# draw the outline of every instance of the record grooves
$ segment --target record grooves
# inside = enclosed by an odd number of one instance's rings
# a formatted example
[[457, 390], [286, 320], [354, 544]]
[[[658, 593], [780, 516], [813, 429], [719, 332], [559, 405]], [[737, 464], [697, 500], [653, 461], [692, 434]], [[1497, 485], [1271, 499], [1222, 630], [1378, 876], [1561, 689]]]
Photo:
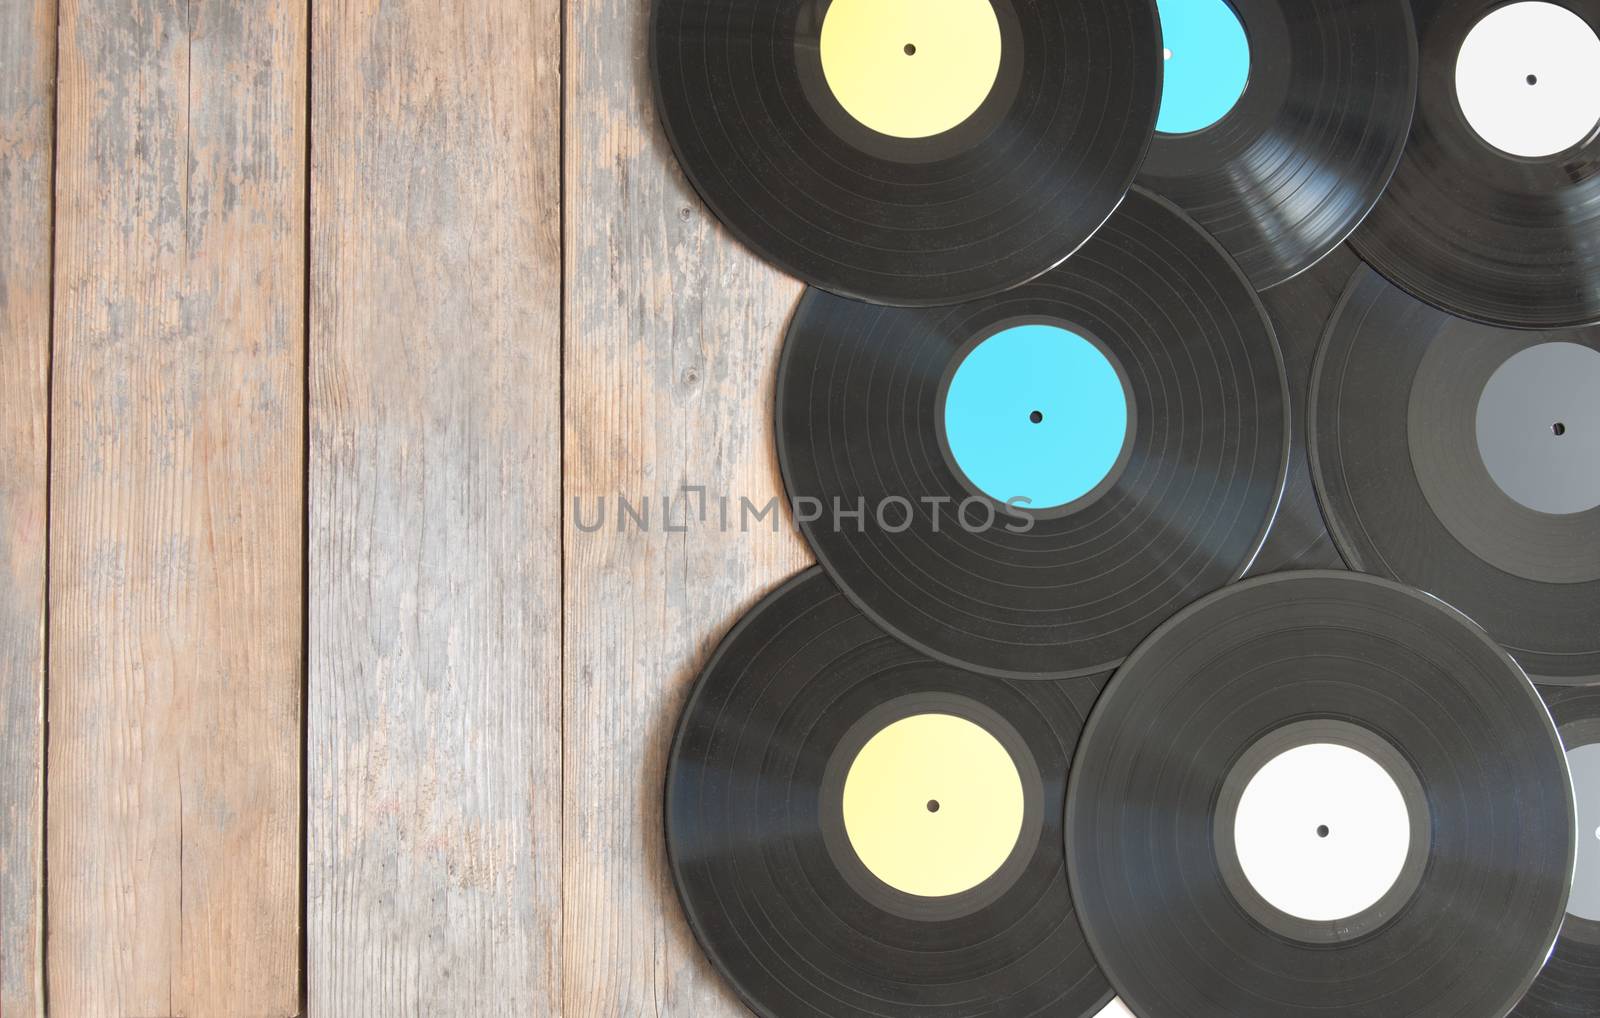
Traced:
[[[1297, 572], [1243, 581], [1180, 612], [1132, 654], [1097, 703], [1081, 739], [1065, 806], [1070, 878], [1082, 925], [1105, 971], [1130, 1009], [1143, 1018], [1320, 1018], [1329, 1014], [1437, 1018], [1503, 1018], [1533, 982], [1556, 938], [1573, 876], [1574, 813], [1565, 760], [1551, 717], [1516, 664], [1468, 619], [1431, 597], [1387, 580], [1342, 572]], [[1401, 858], [1391, 885], [1353, 913], [1303, 917], [1238, 890], [1262, 886], [1238, 871], [1257, 829], [1224, 822], [1228, 803], [1241, 804], [1267, 766], [1294, 750], [1327, 748], [1365, 761], [1395, 790]], [[1313, 863], [1294, 890], [1316, 889], [1318, 868], [1346, 866], [1350, 857], [1336, 848]], [[1333, 846], [1344, 830], [1313, 829], [1310, 812], [1300, 844]], [[1372, 816], [1366, 799], [1351, 804], [1345, 819], [1361, 825]], [[1275, 858], [1277, 865], [1299, 865], [1300, 854]]]
[[1567, 751], [1577, 799], [1579, 846], [1574, 885], [1561, 935], [1543, 971], [1512, 1014], [1513, 1018], [1588, 1018], [1600, 1010], [1600, 687], [1542, 687], [1540, 691], [1547, 703]]
[[[1096, 1014], [1112, 996], [1075, 922], [1066, 882], [1059, 806], [1082, 717], [1096, 689], [1091, 684], [1011, 683], [979, 678], [922, 657], [878, 630], [814, 567], [775, 590], [737, 624], [709, 660], [689, 698], [670, 754], [665, 799], [667, 838], [673, 877], [690, 924], [705, 950], [752, 1009], [767, 1018], [952, 1015], [1081, 1018]], [[896, 721], [931, 718], [989, 733], [1016, 768], [1019, 831], [1010, 852], [946, 895], [910, 894], [875, 875], [873, 854], [856, 852], [848, 799], [874, 733], [889, 732]], [[905, 787], [893, 783], [865, 817], [869, 827], [905, 803], [931, 833], [886, 860], [889, 868], [915, 868], [925, 856], [962, 861], [940, 853], [972, 834], [969, 817], [999, 793], [981, 784], [962, 798], [960, 789], [921, 786], [915, 771]], [[956, 751], [943, 736], [932, 747], [944, 757]], [[958, 777], [969, 761], [950, 760]]]
[[1600, 470], [1600, 407], [1593, 395], [1600, 382], [1600, 328], [1516, 332], [1454, 318], [1412, 298], [1365, 266], [1354, 275], [1329, 328], [1314, 371], [1309, 440], [1313, 473], [1334, 540], [1351, 567], [1388, 576], [1439, 596], [1482, 625], [1541, 683], [1584, 684], [1600, 681]]
[[655, 106], [670, 150], [709, 211], [754, 254], [807, 284], [784, 333], [772, 412], [786, 506], [817, 563], [763, 596], [721, 639], [690, 688], [667, 756], [663, 808], [668, 867], [692, 936], [743, 1003], [764, 1018], [1600, 1018], [1600, 0], [655, 0], [646, 33]]
[[[1587, 137], [1563, 151], [1536, 157], [1499, 150], [1478, 133], [1465, 116], [1458, 90], [1458, 64], [1464, 41], [1483, 17], [1507, 6], [1495, 0], [1413, 0], [1420, 43], [1421, 77], [1416, 114], [1406, 152], [1384, 196], [1352, 240], [1362, 257], [1400, 287], [1436, 307], [1465, 318], [1513, 328], [1561, 328], [1600, 323], [1600, 128], [1592, 119]], [[1562, 0], [1558, 7], [1579, 17], [1591, 32], [1600, 30], [1600, 0]], [[1529, 90], [1538, 89], [1538, 75], [1530, 75]], [[1520, 78], [1521, 68], [1506, 69]]]
[[[824, 516], [800, 524], [819, 561], [858, 605], [881, 626], [933, 657], [984, 673], [1024, 678], [1087, 676], [1107, 672], [1152, 629], [1184, 604], [1239, 577], [1257, 553], [1282, 492], [1288, 437], [1283, 369], [1272, 331], [1253, 289], [1211, 238], [1167, 202], [1136, 189], [1096, 238], [1058, 270], [1000, 296], [940, 310], [885, 310], [809, 290], [795, 313], [780, 363], [776, 412], [779, 460], [790, 497], [868, 509], [858, 521]], [[976, 483], [951, 430], [962, 373], [992, 342], [1027, 341], [1030, 328], [1049, 337], [1018, 364], [1039, 364], [1068, 347], [1084, 354], [1052, 376], [1026, 366], [996, 372], [981, 393], [978, 466], [1060, 425], [1057, 445], [1045, 445], [1021, 475], [1000, 473], [993, 492]], [[1110, 395], [1097, 390], [1041, 415], [1033, 404], [1079, 385], [1092, 367], [1109, 379]], [[1104, 454], [1078, 487], [1060, 491], [1054, 482], [1076, 469], [1088, 444]], [[901, 499], [906, 520], [873, 509]], [[1106, 412], [1068, 419], [1089, 404]], [[1028, 497], [1025, 507], [1007, 509], [1012, 496]]]
[[1289, 388], [1291, 427], [1290, 460], [1283, 499], [1261, 552], [1249, 570], [1252, 576], [1290, 569], [1337, 569], [1346, 566], [1328, 531], [1312, 478], [1306, 441], [1311, 377], [1316, 355], [1324, 333], [1349, 282], [1362, 263], [1349, 247], [1343, 244], [1310, 269], [1291, 280], [1260, 292], [1261, 299], [1272, 321], [1284, 359]]
[[1219, 239], [1259, 290], [1275, 286], [1305, 270], [1350, 236], [1378, 201], [1398, 165], [1409, 132], [1416, 93], [1417, 44], [1409, 5], [1403, 0], [1229, 0], [1250, 40], [1249, 82], [1231, 110], [1218, 122], [1192, 133], [1157, 133], [1137, 183], [1176, 202]]
[[[840, 104], [841, 83], [829, 84], [827, 22], [841, 0], [752, 0], [731, 4], [700, 0], [662, 0], [653, 5], [650, 63], [663, 125], [681, 164], [700, 195], [733, 233], [770, 262], [824, 290], [887, 304], [911, 306], [946, 304], [998, 292], [1047, 271], [1081, 246], [1121, 202], [1150, 143], [1160, 89], [1159, 30], [1153, 0], [995, 0], [997, 63], [986, 99], [957, 125], [925, 137], [897, 137], [867, 126]], [[914, 7], [907, 7], [908, 31], [926, 44], [893, 35], [869, 56], [880, 87], [902, 65], [909, 73], [941, 55], [925, 42]], [[951, 73], [963, 70], [962, 52], [946, 56]], [[917, 107], [913, 90], [901, 106]]]

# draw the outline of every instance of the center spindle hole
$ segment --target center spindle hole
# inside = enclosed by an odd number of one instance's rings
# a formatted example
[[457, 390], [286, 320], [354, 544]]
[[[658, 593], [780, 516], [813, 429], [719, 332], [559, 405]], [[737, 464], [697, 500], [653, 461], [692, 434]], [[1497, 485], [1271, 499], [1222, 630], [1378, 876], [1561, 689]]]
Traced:
[[1042, 423], [1044, 416], [1041, 411], [1036, 410], [1029, 414], [1030, 421], [1035, 424]]
[[1566, 432], [1566, 427], [1564, 423], [1557, 421], [1551, 427], [1551, 433], [1557, 437], [1563, 436]]
[[1326, 825], [1320, 825], [1316, 831], [1318, 838], [1327, 838], [1331, 832], [1329, 827]]
[[1533, 74], [1528, 74], [1526, 77], [1527, 84], [1531, 86], [1537, 85], [1538, 81], [1537, 75]]
[[937, 813], [940, 809], [940, 803], [936, 800], [929, 800], [926, 805], [927, 810], [931, 813]]
[[909, 56], [915, 55], [917, 51], [916, 46], [911, 43], [907, 43], [903, 48], [905, 54]]

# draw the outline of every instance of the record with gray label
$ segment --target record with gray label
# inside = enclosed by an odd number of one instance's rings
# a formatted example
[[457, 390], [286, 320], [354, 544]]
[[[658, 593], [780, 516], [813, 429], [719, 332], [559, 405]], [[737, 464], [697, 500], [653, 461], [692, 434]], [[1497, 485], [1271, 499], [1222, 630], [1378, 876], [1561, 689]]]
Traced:
[[982, 1015], [1011, 1018], [1087, 1018], [1101, 1013], [1113, 996], [1076, 923], [1066, 880], [1060, 804], [1083, 717], [1100, 686], [1091, 682], [1013, 683], [981, 677], [926, 658], [879, 630], [815, 567], [800, 574], [763, 599], [725, 637], [694, 684], [669, 755], [665, 799], [666, 838], [672, 873], [688, 921], [703, 948], [748, 1005], [764, 1018], [911, 1018]]
[[1518, 665], [1472, 621], [1438, 600], [1389, 580], [1348, 572], [1306, 571], [1245, 580], [1178, 613], [1129, 657], [1097, 702], [1080, 741], [1066, 800], [1069, 877], [1081, 924], [1114, 988], [1139, 1018], [1505, 1018], [1537, 978], [1561, 927], [1573, 879], [1575, 818], [1566, 757], [1549, 712]]
[[1542, 684], [1586, 684], [1600, 681], [1600, 328], [1520, 332], [1480, 324], [1439, 312], [1364, 267], [1353, 277], [1330, 326], [1313, 373], [1309, 445], [1313, 473], [1333, 537], [1352, 568], [1392, 577], [1446, 600], [1483, 626]]
[[1540, 687], [1564, 744], [1575, 795], [1578, 841], [1574, 880], [1562, 932], [1548, 963], [1513, 1014], [1513, 1018], [1591, 1018], [1600, 1012], [1600, 687]]

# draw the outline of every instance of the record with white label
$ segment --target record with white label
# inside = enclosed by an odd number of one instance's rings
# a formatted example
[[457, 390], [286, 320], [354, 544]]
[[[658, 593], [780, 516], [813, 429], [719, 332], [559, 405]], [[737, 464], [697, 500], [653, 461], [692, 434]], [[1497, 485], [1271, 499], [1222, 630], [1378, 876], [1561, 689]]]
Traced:
[[758, 604], [727, 635], [695, 682], [669, 755], [665, 803], [666, 838], [673, 876], [689, 923], [703, 948], [748, 1005], [765, 1018], [888, 1018], [936, 1015], [1080, 1018], [1101, 1014], [1113, 997], [1078, 928], [1066, 881], [1060, 805], [1083, 716], [1098, 689], [1097, 683], [1012, 683], [979, 677], [923, 657], [878, 629], [815, 567], [793, 578]]
[[660, 118], [684, 172], [709, 207], [736, 236], [776, 266], [831, 292], [889, 305], [938, 306], [999, 292], [1048, 271], [1080, 247], [1121, 202], [1151, 141], [1161, 87], [1160, 29], [1153, 0], [657, 0], [652, 6], [650, 61]]
[[1418, 298], [1458, 316], [1507, 327], [1551, 329], [1600, 323], [1600, 0], [1412, 0], [1420, 43], [1421, 74], [1416, 113], [1406, 152], [1384, 196], [1352, 240], [1365, 260]]
[[1399, 161], [1410, 129], [1417, 88], [1417, 44], [1408, 0], [1158, 0], [1164, 40], [1165, 83], [1153, 142], [1137, 182], [1177, 202], [1220, 240], [1259, 289], [1274, 286], [1308, 268], [1349, 237], [1379, 200]]
[[1259, 550], [1281, 495], [1287, 456], [1286, 382], [1273, 330], [1252, 287], [1215, 240], [1170, 203], [1136, 188], [1106, 226], [1073, 259], [1039, 279], [995, 297], [937, 310], [881, 308], [809, 290], [794, 315], [780, 362], [776, 407], [779, 464], [801, 528], [821, 564], [870, 618], [927, 655], [980, 672], [1014, 678], [1064, 678], [1105, 673], [1173, 611], [1241, 576]]
[[1069, 875], [1081, 925], [1112, 984], [1139, 1018], [1326, 1018], [1330, 1015], [1423, 1018], [1504, 1018], [1537, 978], [1561, 926], [1573, 879], [1575, 818], [1566, 757], [1549, 712], [1518, 665], [1470, 620], [1435, 598], [1385, 579], [1347, 572], [1305, 571], [1246, 580], [1179, 612], [1128, 658], [1095, 705], [1075, 757], [1066, 806]]
[[1333, 537], [1352, 568], [1392, 577], [1444, 599], [1484, 626], [1538, 681], [1556, 685], [1600, 682], [1600, 328], [1534, 331], [1502, 329], [1447, 315], [1415, 299], [1365, 267], [1354, 276], [1329, 327], [1313, 373], [1309, 446], [1313, 473]]

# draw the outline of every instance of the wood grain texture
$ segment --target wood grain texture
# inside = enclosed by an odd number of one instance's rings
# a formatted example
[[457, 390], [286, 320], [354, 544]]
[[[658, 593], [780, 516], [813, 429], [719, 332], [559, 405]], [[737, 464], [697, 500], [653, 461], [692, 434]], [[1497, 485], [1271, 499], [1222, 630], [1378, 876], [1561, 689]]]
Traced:
[[330, 0], [316, 4], [313, 53], [311, 443], [307, 930], [308, 1014], [325, 1018], [547, 1016], [558, 1012], [560, 911], [560, 417], [559, 0], [384, 0]]
[[50, 1011], [67, 1017], [291, 1015], [297, 1012], [302, 483], [306, 31], [304, 5], [265, 0], [61, 0], [51, 503], [47, 963]]
[[[761, 507], [781, 490], [771, 436], [773, 383], [783, 330], [800, 287], [762, 264], [721, 230], [687, 186], [674, 161], [653, 110], [646, 60], [647, 5], [627, 0], [572, 0], [567, 34], [565, 464], [567, 524], [565, 570], [565, 1000], [567, 1016], [674, 1015], [702, 1018], [747, 1014], [697, 950], [673, 894], [664, 856], [661, 804], [665, 755], [688, 686], [718, 638], [760, 594], [809, 560], [785, 513], [778, 534], [764, 521], [742, 530], [740, 496]], [[650, 530], [617, 527], [618, 496], [651, 501]], [[684, 485], [707, 488], [707, 518], [678, 491]], [[601, 497], [608, 513], [603, 527], [586, 534], [576, 524], [593, 525]], [[730, 524], [723, 530], [720, 499], [730, 497]], [[659, 500], [677, 495], [668, 520]]]
[[44, 639], [46, 573], [48, 397], [56, 12], [54, 0], [0, 0], [0, 1017], [42, 1016], [41, 967]]

